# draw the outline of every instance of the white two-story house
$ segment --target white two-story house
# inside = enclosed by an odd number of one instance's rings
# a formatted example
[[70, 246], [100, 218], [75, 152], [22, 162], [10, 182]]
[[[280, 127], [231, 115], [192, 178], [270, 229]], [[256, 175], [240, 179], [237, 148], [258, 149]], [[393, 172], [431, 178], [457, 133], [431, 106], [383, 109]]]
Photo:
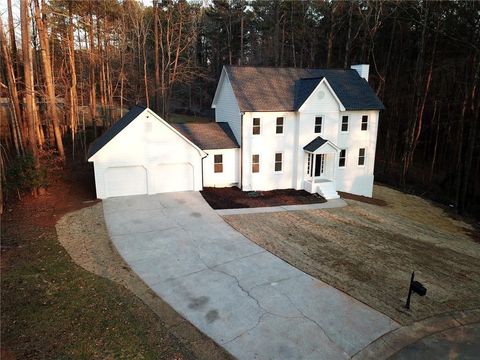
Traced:
[[205, 186], [216, 187], [237, 186], [245, 191], [295, 188], [319, 194], [329, 199], [338, 197], [337, 190], [372, 197], [374, 167], [379, 111], [384, 107], [368, 84], [369, 65], [354, 65], [352, 69], [340, 70], [251, 67], [225, 66], [222, 71], [212, 105], [215, 110], [215, 122], [207, 123], [168, 124], [150, 109], [136, 106], [90, 146], [88, 159], [94, 163], [97, 198], [141, 194], [150, 194], [175, 191], [200, 190]]
[[293, 68], [269, 68], [224, 66], [213, 102], [216, 114], [216, 121], [228, 122], [240, 147], [239, 156], [239, 187], [244, 190], [265, 190], [291, 188], [317, 192], [327, 198], [338, 197], [336, 190], [372, 197], [374, 163], [379, 113], [384, 107], [368, 84], [369, 65], [356, 65], [348, 70], [301, 69]]

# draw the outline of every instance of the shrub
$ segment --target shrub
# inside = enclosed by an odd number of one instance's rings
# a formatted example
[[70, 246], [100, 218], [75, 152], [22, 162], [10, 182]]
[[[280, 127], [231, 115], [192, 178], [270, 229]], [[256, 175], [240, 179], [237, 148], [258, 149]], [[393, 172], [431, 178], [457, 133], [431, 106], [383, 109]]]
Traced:
[[17, 157], [8, 167], [5, 174], [6, 176], [6, 190], [9, 192], [15, 191], [24, 192], [28, 192], [35, 188], [43, 188], [47, 186], [47, 169], [42, 165], [38, 170], [35, 166], [35, 161], [31, 153], [26, 155]]

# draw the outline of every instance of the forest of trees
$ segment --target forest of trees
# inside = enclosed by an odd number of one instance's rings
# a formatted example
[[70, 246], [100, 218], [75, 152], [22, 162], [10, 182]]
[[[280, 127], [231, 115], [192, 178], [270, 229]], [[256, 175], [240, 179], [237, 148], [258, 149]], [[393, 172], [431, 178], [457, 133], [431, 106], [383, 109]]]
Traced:
[[291, 1], [217, 0], [200, 2], [181, 0], [154, 0], [142, 3], [135, 0], [7, 0], [8, 11], [0, 16], [1, 61], [0, 66], [0, 97], [7, 99], [11, 116], [2, 120], [2, 137], [1, 152], [3, 189], [9, 189], [9, 171], [30, 158], [33, 173], [31, 187], [41, 188], [39, 174], [42, 167], [74, 161], [84, 161], [88, 144], [115, 121], [122, 112], [137, 103], [149, 106], [167, 120], [173, 112], [206, 115], [223, 64], [291, 67], [346, 68], [355, 63], [370, 63], [370, 84], [387, 108], [381, 114], [375, 175], [377, 180], [451, 205], [460, 213], [480, 214], [480, 98], [478, 91], [480, 72], [480, 1], [312, 1]]

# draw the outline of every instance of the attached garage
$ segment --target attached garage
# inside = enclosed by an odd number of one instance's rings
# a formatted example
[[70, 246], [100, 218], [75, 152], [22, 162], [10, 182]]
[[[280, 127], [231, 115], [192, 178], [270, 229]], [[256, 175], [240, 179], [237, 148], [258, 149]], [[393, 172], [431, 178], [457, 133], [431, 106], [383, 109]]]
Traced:
[[111, 197], [193, 190], [198, 191], [202, 189], [202, 159], [208, 155], [194, 143], [149, 109], [139, 106], [135, 106], [90, 146], [88, 160], [94, 163], [95, 178], [97, 197], [101, 199]]

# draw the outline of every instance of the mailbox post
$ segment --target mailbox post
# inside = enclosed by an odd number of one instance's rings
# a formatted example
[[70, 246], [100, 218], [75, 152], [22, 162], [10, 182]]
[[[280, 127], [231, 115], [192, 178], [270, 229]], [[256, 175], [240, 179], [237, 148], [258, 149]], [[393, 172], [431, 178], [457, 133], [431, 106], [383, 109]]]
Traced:
[[416, 293], [421, 296], [425, 296], [426, 295], [427, 289], [419, 282], [414, 280], [415, 276], [415, 272], [412, 272], [411, 278], [408, 295], [407, 300], [405, 306], [406, 309], [410, 309], [410, 307], [411, 297], [412, 293]]

